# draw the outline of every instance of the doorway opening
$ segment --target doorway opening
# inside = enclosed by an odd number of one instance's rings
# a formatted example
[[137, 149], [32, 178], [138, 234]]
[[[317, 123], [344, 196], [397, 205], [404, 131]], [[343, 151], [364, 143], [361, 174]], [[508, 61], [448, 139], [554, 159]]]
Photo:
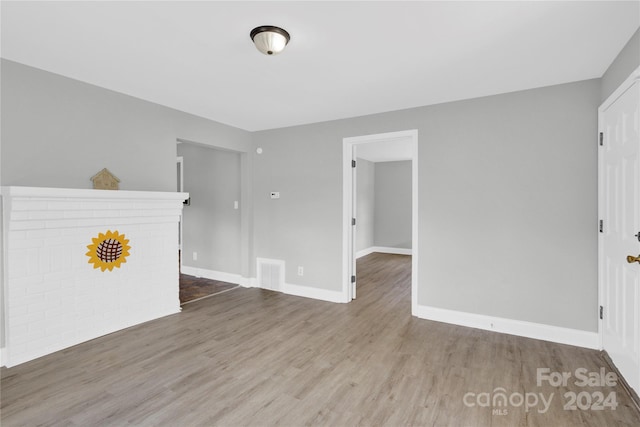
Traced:
[[[346, 302], [356, 299], [358, 278], [357, 267], [358, 255], [362, 256], [372, 252], [383, 252], [401, 254], [411, 254], [411, 312], [415, 315], [418, 298], [417, 288], [418, 274], [418, 152], [418, 136], [417, 129], [395, 132], [344, 138], [343, 144], [343, 297]], [[410, 227], [406, 224], [407, 228], [403, 238], [397, 233], [388, 240], [381, 242], [390, 242], [387, 247], [382, 243], [378, 245], [366, 235], [371, 226], [371, 218], [367, 218], [367, 205], [362, 199], [358, 201], [358, 159], [365, 170], [371, 164], [395, 162], [392, 169], [405, 169], [410, 175], [411, 191], [407, 196], [410, 200], [410, 213], [405, 213], [403, 217], [394, 218], [399, 224], [407, 222], [410, 214]], [[366, 173], [360, 172], [360, 178], [366, 180]], [[363, 233], [358, 234], [358, 226], [363, 229]], [[390, 226], [382, 226], [380, 230], [386, 230]], [[389, 189], [384, 189], [386, 198]], [[359, 204], [362, 212], [357, 212]], [[388, 169], [386, 164], [383, 169]], [[410, 171], [406, 170], [410, 166]]]
[[178, 187], [189, 193], [189, 198], [185, 203], [180, 223], [180, 272], [179, 291], [181, 304], [217, 294], [238, 286], [241, 270], [242, 232], [243, 227], [241, 209], [242, 187], [242, 153], [182, 140], [178, 140], [177, 150], [178, 160]]

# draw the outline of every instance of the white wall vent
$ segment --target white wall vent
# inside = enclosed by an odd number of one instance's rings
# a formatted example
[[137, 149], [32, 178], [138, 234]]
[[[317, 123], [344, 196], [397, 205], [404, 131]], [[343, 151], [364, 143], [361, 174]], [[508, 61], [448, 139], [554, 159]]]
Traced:
[[279, 291], [283, 288], [285, 272], [285, 262], [282, 260], [267, 259], [261, 258], [257, 258], [257, 270], [258, 286], [262, 288]]

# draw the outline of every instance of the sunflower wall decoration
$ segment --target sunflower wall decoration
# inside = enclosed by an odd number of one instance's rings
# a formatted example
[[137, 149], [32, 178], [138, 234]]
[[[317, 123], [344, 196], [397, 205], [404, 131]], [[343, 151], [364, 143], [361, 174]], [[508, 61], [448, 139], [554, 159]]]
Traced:
[[129, 241], [124, 234], [119, 234], [117, 230], [113, 232], [109, 230], [105, 233], [99, 233], [98, 237], [92, 238], [93, 244], [86, 246], [89, 250], [86, 254], [89, 258], [88, 263], [94, 263], [94, 269], [100, 268], [103, 272], [107, 269], [111, 272], [114, 267], [120, 268], [121, 264], [126, 262], [126, 257], [130, 255], [129, 250], [132, 248], [128, 245]]

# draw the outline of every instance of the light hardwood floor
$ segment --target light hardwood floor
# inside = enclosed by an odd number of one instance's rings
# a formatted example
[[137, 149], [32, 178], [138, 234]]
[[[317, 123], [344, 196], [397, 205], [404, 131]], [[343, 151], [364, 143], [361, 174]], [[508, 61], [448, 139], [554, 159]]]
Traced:
[[[258, 289], [236, 289], [186, 305], [184, 312], [121, 331], [1, 372], [1, 426], [42, 425], [113, 426], [146, 425], [175, 426], [219, 425], [226, 426], [315, 425], [346, 426], [640, 426], [640, 416], [621, 387], [578, 387], [571, 380], [566, 387], [537, 386], [536, 368], [546, 368], [559, 372], [610, 370], [599, 352], [590, 350], [417, 319], [410, 316], [410, 256], [372, 254], [358, 261], [359, 277], [358, 299], [348, 304], [327, 303]], [[522, 406], [506, 405], [507, 415], [493, 414], [491, 407], [468, 407], [464, 402], [474, 403], [480, 393], [492, 393], [500, 387], [518, 403], [518, 394], [533, 393], [552, 399], [549, 409], [542, 414], [543, 404], [526, 411]], [[617, 410], [563, 410], [564, 392], [615, 393], [618, 404]]]

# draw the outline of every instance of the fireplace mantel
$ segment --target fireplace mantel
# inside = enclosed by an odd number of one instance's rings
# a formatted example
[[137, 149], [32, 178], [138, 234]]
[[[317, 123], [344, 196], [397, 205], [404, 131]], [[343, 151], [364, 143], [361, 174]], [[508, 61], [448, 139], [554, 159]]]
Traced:
[[120, 200], [124, 199], [153, 200], [183, 200], [189, 193], [171, 192], [147, 191], [104, 190], [88, 189], [57, 188], [39, 187], [9, 186], [5, 186], [0, 188], [3, 196], [24, 197], [52, 198], [91, 199], [109, 199]]
[[[179, 312], [178, 228], [186, 193], [23, 187], [1, 187], [2, 200], [4, 345], [2, 365], [12, 366], [115, 331], [157, 318]], [[129, 256], [121, 259], [118, 268], [107, 269], [95, 268], [86, 252], [95, 239], [109, 231], [117, 232], [128, 240]]]

